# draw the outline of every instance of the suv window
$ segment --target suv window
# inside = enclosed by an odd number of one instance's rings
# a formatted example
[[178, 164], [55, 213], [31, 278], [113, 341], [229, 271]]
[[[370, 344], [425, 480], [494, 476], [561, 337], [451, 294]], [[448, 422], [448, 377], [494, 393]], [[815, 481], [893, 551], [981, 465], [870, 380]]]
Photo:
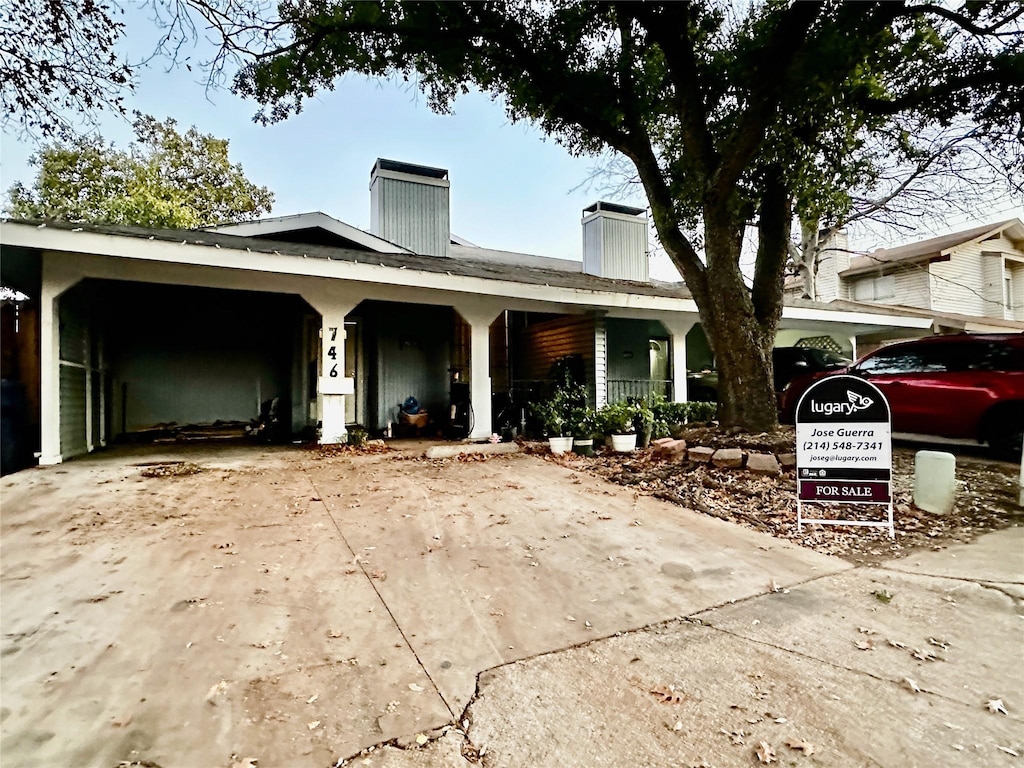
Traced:
[[934, 343], [908, 346], [896, 349], [880, 351], [857, 366], [857, 371], [879, 375], [894, 375], [916, 373], [931, 373], [977, 371], [1001, 371], [1024, 370], [1024, 353], [1005, 342], [979, 340], [973, 341]]

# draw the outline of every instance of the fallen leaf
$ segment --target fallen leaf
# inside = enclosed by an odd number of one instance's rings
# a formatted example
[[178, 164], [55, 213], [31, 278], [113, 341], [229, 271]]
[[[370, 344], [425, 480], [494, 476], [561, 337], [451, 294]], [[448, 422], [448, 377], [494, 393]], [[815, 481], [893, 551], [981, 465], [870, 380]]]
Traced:
[[932, 637], [929, 637], [927, 640], [929, 644], [938, 647], [943, 650], [949, 650], [949, 644], [947, 641]]
[[908, 677], [904, 677], [903, 680], [904, 683], [908, 689], [915, 693], [920, 693], [921, 689], [916, 682], [912, 679]]
[[411, 691], [418, 692], [423, 692], [425, 689], [421, 686], [415, 683], [412, 683], [407, 686]]
[[992, 699], [987, 702], [985, 706], [990, 713], [999, 713], [1007, 715], [1008, 713], [1001, 699]]
[[112, 720], [111, 725], [116, 728], [127, 727], [131, 723], [132, 719], [132, 714], [129, 713], [128, 715]]
[[995, 745], [997, 749], [1011, 755], [1011, 756], [1018, 757], [1019, 753], [1013, 749], [1005, 747], [999, 745]]
[[785, 743], [790, 749], [802, 751], [805, 756], [810, 756], [814, 751], [813, 745], [801, 739], [795, 738], [790, 738]]
[[567, 615], [566, 618], [567, 620], [571, 622], [575, 622], [576, 620], [576, 618], [571, 615]]
[[315, 720], [307, 723], [307, 727], [310, 731], [314, 730], [320, 726], [320, 720]]
[[889, 639], [887, 641], [890, 646], [896, 648], [903, 649], [907, 648], [906, 644], [893, 640]]
[[774, 750], [767, 742], [761, 741], [755, 751], [755, 755], [762, 764], [769, 764], [777, 761]]
[[306, 700], [307, 705], [308, 704], [312, 704], [317, 701], [319, 694], [315, 694]]
[[653, 695], [662, 703], [678, 704], [683, 702], [685, 698], [682, 694], [679, 694], [674, 691], [672, 686], [657, 686], [648, 691]]
[[873, 641], [869, 640], [863, 640], [855, 643], [856, 647], [861, 650], [874, 650], [875, 646]]
[[258, 759], [254, 757], [248, 757], [244, 758], [234, 758], [230, 768], [257, 768], [258, 763]]
[[327, 635], [330, 638], [335, 639], [340, 638], [344, 636], [343, 632], [339, 630], [328, 630]]
[[876, 634], [875, 630], [865, 627], [858, 627], [858, 632], [862, 634], [869, 635]]
[[913, 649], [911, 654], [913, 658], [924, 661], [934, 661], [939, 660], [939, 658], [927, 650], [919, 649]]

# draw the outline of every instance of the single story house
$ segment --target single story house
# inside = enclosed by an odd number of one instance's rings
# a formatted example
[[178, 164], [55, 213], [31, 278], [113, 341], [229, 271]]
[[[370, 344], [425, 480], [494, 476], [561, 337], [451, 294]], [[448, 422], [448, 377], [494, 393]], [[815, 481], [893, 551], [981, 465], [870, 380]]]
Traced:
[[[16, 344], [29, 348], [19, 356], [25, 389], [39, 463], [51, 464], [106, 444], [119, 436], [160, 424], [250, 420], [263, 400], [281, 397], [295, 432], [318, 426], [322, 443], [341, 442], [353, 423], [380, 432], [396, 417], [397, 405], [412, 395], [443, 424], [453, 370], [468, 384], [473, 411], [472, 438], [490, 435], [500, 412], [548, 377], [555, 362], [572, 359], [584, 376], [595, 404], [656, 390], [677, 401], [686, 400], [687, 337], [699, 321], [696, 305], [682, 284], [651, 281], [648, 275], [648, 226], [644, 210], [599, 201], [582, 212], [582, 261], [563, 260], [480, 248], [450, 233], [448, 171], [379, 159], [370, 173], [371, 225], [367, 232], [318, 212], [190, 231], [11, 220], [0, 224], [1, 283], [29, 295]], [[848, 308], [795, 300], [784, 308], [781, 334], [816, 335], [824, 330], [855, 345], [858, 337], [883, 331], [928, 332], [929, 320], [885, 309]]]

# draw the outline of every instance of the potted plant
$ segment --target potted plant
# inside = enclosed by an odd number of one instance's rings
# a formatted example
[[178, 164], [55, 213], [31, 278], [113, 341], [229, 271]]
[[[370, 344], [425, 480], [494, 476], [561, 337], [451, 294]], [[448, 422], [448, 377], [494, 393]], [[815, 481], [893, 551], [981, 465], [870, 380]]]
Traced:
[[574, 452], [583, 456], [594, 456], [594, 451], [593, 445], [595, 432], [599, 429], [596, 414], [592, 408], [585, 407], [574, 410], [572, 419], [574, 440], [573, 445]]
[[572, 416], [578, 404], [580, 394], [577, 389], [582, 391], [582, 387], [566, 383], [557, 388], [549, 399], [532, 405], [530, 410], [543, 424], [547, 434], [551, 451], [556, 454], [564, 453], [572, 449], [573, 439]]
[[634, 423], [635, 408], [626, 402], [606, 404], [601, 410], [601, 421], [607, 434], [611, 437], [613, 451], [618, 452], [632, 452], [636, 446], [636, 435]]
[[632, 408], [634, 413], [633, 418], [634, 427], [637, 437], [636, 442], [637, 446], [644, 449], [648, 447], [651, 437], [655, 419], [654, 411], [650, 402], [645, 398], [630, 398], [629, 403]]

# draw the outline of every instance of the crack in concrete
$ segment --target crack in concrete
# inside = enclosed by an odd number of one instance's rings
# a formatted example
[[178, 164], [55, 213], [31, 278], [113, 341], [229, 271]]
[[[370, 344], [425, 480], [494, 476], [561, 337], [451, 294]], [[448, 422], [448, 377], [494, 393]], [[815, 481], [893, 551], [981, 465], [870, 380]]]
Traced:
[[339, 523], [335, 518], [315, 482], [305, 469], [301, 469], [303, 474], [315, 492], [317, 497], [337, 531], [344, 545], [349, 551], [353, 558], [353, 563], [358, 566], [364, 577], [383, 607], [425, 676], [454, 720], [456, 714], [421, 659], [410, 639], [400, 624], [362, 561], [344, 534]]
[[1024, 586], [1024, 581], [1011, 581], [981, 580], [974, 578], [944, 574], [921, 573], [921, 572], [900, 569], [876, 564], [875, 569], [898, 574], [910, 576], [918, 576], [928, 578], [942, 579], [977, 584], [982, 586], [991, 585], [1004, 584], [1014, 586]]

